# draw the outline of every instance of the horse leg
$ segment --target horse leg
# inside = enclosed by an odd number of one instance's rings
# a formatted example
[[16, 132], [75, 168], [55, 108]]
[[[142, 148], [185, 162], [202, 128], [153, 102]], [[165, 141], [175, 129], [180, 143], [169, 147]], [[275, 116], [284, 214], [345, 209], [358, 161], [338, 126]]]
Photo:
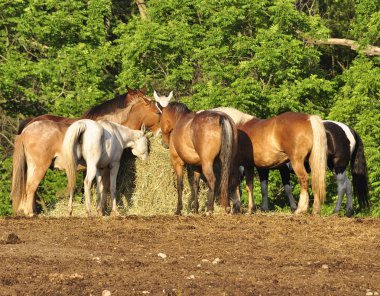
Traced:
[[177, 191], [178, 195], [177, 208], [175, 215], [181, 215], [182, 207], [183, 209], [182, 200], [183, 182], [183, 168], [184, 164], [177, 162], [176, 162], [172, 164], [177, 178]]
[[28, 165], [27, 175], [26, 190], [26, 198], [21, 206], [21, 210], [22, 208], [25, 216], [32, 217], [35, 215], [35, 196], [38, 186], [45, 175], [48, 168], [50, 164], [44, 166], [29, 162]]
[[87, 163], [87, 171], [86, 176], [84, 182], [85, 197], [86, 211], [88, 216], [92, 215], [91, 214], [91, 186], [94, 179], [96, 175], [97, 171], [97, 169], [96, 164], [91, 163]]
[[350, 181], [348, 177], [346, 175], [346, 194], [347, 198], [346, 209], [346, 215], [347, 217], [351, 217], [354, 213], [353, 202], [353, 197], [352, 186]]
[[215, 187], [216, 179], [215, 175], [213, 171], [213, 163], [209, 162], [206, 162], [202, 163], [202, 171], [207, 181], [209, 189], [208, 195], [207, 206], [207, 210], [206, 214], [210, 214], [214, 211], [214, 207]]
[[334, 209], [333, 213], [338, 213], [340, 210], [343, 197], [346, 192], [346, 176], [345, 172], [340, 172], [338, 173], [335, 168], [336, 176], [338, 197], [336, 205]]
[[257, 169], [259, 174], [260, 182], [261, 186], [262, 202], [261, 207], [263, 211], [267, 212], [269, 211], [268, 200], [268, 188], [269, 170], [267, 169]]
[[112, 162], [110, 168], [110, 189], [112, 204], [112, 215], [119, 215], [119, 213], [117, 209], [116, 198], [116, 184], [117, 176], [119, 168], [119, 162]]
[[241, 195], [240, 180], [241, 182], [240, 175], [240, 171], [239, 167], [234, 165], [233, 168], [233, 172], [229, 182], [230, 184], [229, 186], [233, 195], [233, 204], [232, 213], [235, 214], [241, 213]]
[[291, 161], [291, 164], [296, 175], [297, 175], [301, 188], [300, 196], [297, 209], [294, 213], [297, 214], [306, 213], [308, 209], [309, 200], [308, 189], [308, 175], [304, 165], [304, 161]]
[[102, 216], [104, 214], [106, 197], [105, 190], [104, 182], [103, 181], [104, 169], [102, 169], [97, 171], [96, 175], [97, 187], [96, 185], [97, 195], [97, 211], [98, 215]]
[[194, 170], [193, 176], [193, 180], [192, 184], [194, 195], [194, 213], [198, 214], [199, 209], [199, 205], [198, 196], [199, 189], [200, 173], [195, 171]]
[[292, 187], [290, 183], [290, 171], [287, 165], [283, 165], [279, 170], [281, 175], [282, 182], [284, 186], [284, 190], [287, 197], [288, 197], [291, 209], [292, 213], [293, 212], [297, 209], [297, 204], [296, 206], [295, 200], [292, 193]]
[[248, 211], [249, 213], [253, 213], [255, 209], [255, 206], [253, 196], [253, 189], [254, 167], [250, 166], [247, 166], [245, 169], [246, 181], [246, 188], [248, 192], [248, 200], [249, 198]]

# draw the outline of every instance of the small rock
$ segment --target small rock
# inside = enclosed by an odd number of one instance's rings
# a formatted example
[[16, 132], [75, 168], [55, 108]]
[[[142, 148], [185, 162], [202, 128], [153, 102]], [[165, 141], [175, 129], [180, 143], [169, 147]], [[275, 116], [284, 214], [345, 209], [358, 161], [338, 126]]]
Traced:
[[108, 290], [103, 290], [102, 292], [102, 296], [111, 296], [111, 292]]
[[14, 233], [10, 233], [7, 238], [6, 243], [7, 244], [17, 244], [21, 243], [21, 239]]
[[367, 293], [366, 291], [366, 296], [370, 296], [374, 295], [373, 292], [369, 291]]
[[191, 275], [185, 279], [191, 279], [191, 280], [195, 279], [195, 276], [194, 275]]
[[209, 263], [209, 260], [207, 259], [202, 259], [201, 262], [204, 263]]
[[158, 256], [164, 259], [167, 258], [167, 255], [163, 253], [158, 253]]
[[219, 258], [215, 258], [212, 263], [213, 264], [215, 265], [220, 263], [221, 261], [221, 259]]
[[199, 268], [203, 265], [200, 264], [198, 264], [197, 267]]
[[376, 290], [373, 295], [378, 296], [379, 294]]
[[322, 264], [322, 269], [328, 269], [329, 268], [327, 264]]
[[143, 294], [150, 294], [150, 292], [148, 291], [142, 291]]

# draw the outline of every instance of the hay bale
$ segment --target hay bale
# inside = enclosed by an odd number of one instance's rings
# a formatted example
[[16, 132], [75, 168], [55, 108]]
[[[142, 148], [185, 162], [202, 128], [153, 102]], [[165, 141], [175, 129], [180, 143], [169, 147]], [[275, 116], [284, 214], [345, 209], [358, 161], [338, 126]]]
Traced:
[[[151, 150], [148, 159], [144, 161], [139, 160], [132, 154], [130, 149], [126, 149], [123, 154], [120, 165], [117, 181], [117, 195], [119, 203], [119, 210], [121, 214], [126, 215], [173, 215], [177, 206], [177, 200], [176, 177], [172, 167], [169, 154], [169, 150], [164, 148], [161, 143], [161, 137], [152, 137], [150, 140]], [[192, 179], [190, 178], [193, 174], [187, 174], [187, 168], [184, 173], [183, 206], [182, 213], [185, 215], [190, 214], [193, 207], [193, 196], [191, 186]], [[68, 201], [67, 197], [58, 201], [54, 206], [52, 210], [45, 214], [49, 216], [58, 217], [67, 216], [67, 207]], [[77, 189], [77, 194], [74, 199], [73, 206], [73, 216], [86, 217], [85, 205], [81, 193]], [[208, 189], [205, 181], [201, 180], [198, 197], [199, 201], [199, 212], [205, 211]], [[94, 215], [96, 212], [96, 190], [94, 185], [92, 191], [91, 209]], [[108, 194], [107, 208], [109, 213], [111, 207], [110, 200], [110, 195]], [[221, 208], [215, 205], [215, 212], [221, 211]]]
[[[169, 150], [162, 146], [160, 137], [153, 137], [150, 139], [151, 151], [148, 159], [144, 161], [137, 159], [127, 150], [123, 155], [118, 177], [118, 193], [121, 195], [124, 202], [124, 208], [128, 214], [145, 215], [172, 214], [176, 211], [177, 201], [176, 177], [170, 162]], [[191, 212], [193, 200], [187, 172], [185, 169], [184, 176], [183, 205], [183, 214], [187, 214]], [[199, 197], [200, 211], [204, 210], [207, 198], [208, 189], [205, 183], [201, 180], [200, 184]]]

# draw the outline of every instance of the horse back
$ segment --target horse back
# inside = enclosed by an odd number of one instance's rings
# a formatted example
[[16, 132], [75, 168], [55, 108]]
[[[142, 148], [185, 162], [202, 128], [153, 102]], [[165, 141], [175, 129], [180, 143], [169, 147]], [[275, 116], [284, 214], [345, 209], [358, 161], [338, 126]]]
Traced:
[[[256, 166], [263, 167], [275, 167], [289, 160], [289, 157], [296, 153], [300, 153], [303, 155], [310, 153], [313, 145], [313, 134], [308, 114], [293, 112], [287, 112], [268, 119], [253, 119], [237, 127], [251, 139], [253, 146], [254, 161]], [[241, 149], [239, 147], [239, 154]]]
[[202, 159], [215, 159], [219, 153], [221, 148], [221, 126], [220, 122], [221, 116], [228, 116], [219, 112], [207, 111], [202, 111], [204, 112], [189, 114], [182, 118], [177, 124], [171, 135], [171, 142], [176, 152], [184, 162], [195, 165], [199, 165]]

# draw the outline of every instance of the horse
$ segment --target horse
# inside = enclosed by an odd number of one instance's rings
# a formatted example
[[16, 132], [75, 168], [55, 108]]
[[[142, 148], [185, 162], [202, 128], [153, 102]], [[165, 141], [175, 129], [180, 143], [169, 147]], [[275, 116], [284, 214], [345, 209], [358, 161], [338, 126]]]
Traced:
[[[209, 189], [206, 214], [211, 214], [214, 208], [214, 202], [216, 186], [216, 175], [214, 171], [214, 164], [219, 160], [221, 167], [220, 185], [221, 197], [220, 202], [227, 212], [230, 212], [229, 199], [229, 188], [234, 188], [233, 178], [229, 176], [237, 175], [234, 171], [234, 164], [237, 146], [237, 131], [232, 119], [227, 115], [220, 112], [206, 111], [199, 113], [191, 111], [185, 104], [177, 102], [169, 102], [173, 95], [172, 91], [168, 97], [163, 96], [159, 96], [154, 91], [154, 97], [162, 111], [160, 123], [163, 143], [165, 147], [169, 149], [171, 160], [177, 179], [177, 186], [178, 198], [176, 215], [181, 215], [182, 205], [183, 177], [183, 169], [185, 164], [193, 165], [194, 169], [193, 188], [195, 201], [194, 212], [198, 213], [199, 208], [198, 197], [198, 189], [201, 172], [205, 176]], [[234, 209], [237, 211], [239, 206], [235, 198], [234, 205]]]
[[[286, 112], [269, 119], [261, 119], [254, 117], [250, 118], [245, 116], [244, 120], [238, 122], [237, 127], [239, 132], [238, 149], [238, 163], [244, 166], [246, 173], [247, 186], [249, 198], [249, 211], [252, 212], [254, 208], [253, 196], [252, 195], [254, 166], [258, 169], [259, 175], [271, 168], [278, 168], [290, 161], [292, 166], [301, 186], [300, 199], [295, 213], [299, 214], [307, 212], [309, 199], [308, 190], [308, 175], [305, 165], [305, 161], [309, 161], [312, 177], [312, 190], [314, 195], [313, 214], [320, 214], [321, 206], [325, 198], [326, 184], [325, 176], [326, 168], [327, 142], [326, 133], [322, 121], [319, 116], [302, 113], [292, 112]], [[230, 115], [232, 108], [222, 108], [217, 109]], [[262, 191], [265, 183], [262, 181]]]
[[[354, 214], [353, 199], [353, 195], [357, 198], [360, 209], [369, 209], [368, 178], [366, 159], [364, 153], [364, 146], [360, 137], [355, 130], [340, 122], [327, 120], [323, 120], [327, 138], [327, 166], [334, 174], [336, 178], [338, 198], [333, 213], [337, 213], [340, 211], [343, 198], [345, 194], [347, 199], [346, 208], [346, 216], [350, 217]], [[285, 184], [283, 177], [283, 182], [287, 189], [285, 192], [293, 209], [294, 200], [289, 179], [290, 179], [291, 167], [286, 165], [280, 168], [281, 176], [285, 176]], [[350, 165], [353, 183], [351, 183], [346, 173], [348, 165]], [[263, 187], [262, 198], [268, 200], [267, 188]], [[263, 179], [268, 180], [268, 171]]]
[[[59, 161], [59, 157], [64, 136], [70, 124], [59, 121], [59, 117], [55, 116], [56, 121], [42, 119], [36, 120], [26, 125], [20, 135], [15, 136], [15, 145], [13, 155], [13, 164], [12, 187], [11, 193], [13, 212], [16, 214], [22, 214], [26, 216], [33, 216], [35, 213], [35, 195], [38, 185], [44, 177], [48, 168], [53, 168], [62, 169], [63, 167]], [[81, 116], [93, 119], [103, 119], [120, 123], [133, 129], [139, 130], [143, 124], [149, 129], [155, 132], [159, 131], [160, 126], [159, 124], [160, 114], [154, 102], [138, 90], [133, 90], [129, 89], [127, 94], [105, 102], [97, 106], [91, 108]]]
[[116, 123], [101, 120], [97, 121], [86, 119], [82, 119], [72, 124], [66, 131], [62, 146], [61, 161], [65, 167], [68, 180], [68, 189], [70, 193], [68, 209], [70, 217], [72, 213], [72, 204], [76, 180], [78, 163], [86, 167], [87, 171], [84, 182], [86, 211], [90, 217], [90, 192], [92, 181], [96, 176], [98, 201], [97, 210], [99, 214], [103, 214], [103, 209], [105, 198], [105, 192], [103, 184], [103, 179], [107, 177], [110, 181], [110, 188], [112, 203], [112, 214], [117, 215], [118, 213], [116, 205], [116, 180], [120, 164], [120, 160], [124, 149], [130, 147], [134, 155], [143, 160], [147, 159], [149, 151], [148, 141], [144, 134], [144, 130], [134, 130]]
[[[18, 136], [27, 125], [37, 121], [48, 120], [70, 124], [80, 119], [91, 119], [96, 120], [101, 119], [110, 121], [120, 123], [133, 129], [140, 129], [142, 121], [147, 129], [151, 130], [154, 134], [159, 134], [159, 113], [157, 108], [149, 97], [145, 96], [145, 88], [141, 90], [135, 90], [128, 87], [128, 92], [113, 99], [104, 102], [89, 109], [79, 118], [69, 118], [61, 116], [49, 114], [45, 114], [35, 117], [27, 118], [20, 122], [18, 129]], [[127, 116], [129, 115], [126, 108], [130, 108], [134, 105], [129, 104], [134, 101], [136, 97], [143, 98], [146, 104], [141, 112], [135, 112], [133, 116]], [[142, 107], [134, 106], [135, 110]]]

